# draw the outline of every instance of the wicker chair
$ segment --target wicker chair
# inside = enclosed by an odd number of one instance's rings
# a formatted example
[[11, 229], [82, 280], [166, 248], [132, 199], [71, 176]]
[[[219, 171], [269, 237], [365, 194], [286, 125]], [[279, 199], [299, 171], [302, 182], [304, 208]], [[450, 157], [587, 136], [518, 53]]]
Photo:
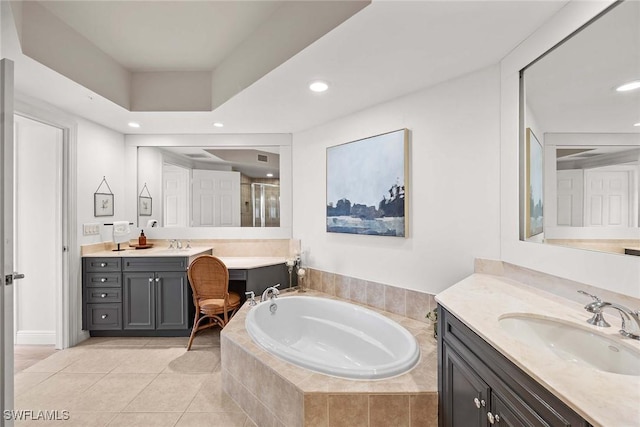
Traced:
[[[233, 292], [228, 292], [229, 278], [228, 270], [224, 263], [216, 257], [208, 255], [203, 255], [192, 261], [188, 269], [188, 277], [193, 293], [193, 299], [195, 307], [195, 318], [187, 349], [190, 350], [196, 332], [219, 325], [222, 329], [240, 306], [240, 296]], [[209, 323], [200, 324], [207, 318]]]

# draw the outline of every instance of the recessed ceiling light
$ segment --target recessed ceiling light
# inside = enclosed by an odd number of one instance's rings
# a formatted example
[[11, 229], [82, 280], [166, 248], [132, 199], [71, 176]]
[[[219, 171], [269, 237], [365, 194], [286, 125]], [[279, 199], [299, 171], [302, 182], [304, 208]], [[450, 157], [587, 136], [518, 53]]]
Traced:
[[640, 127], [640, 122], [636, 123], [632, 126], [639, 127]]
[[323, 81], [314, 81], [309, 85], [309, 89], [314, 92], [318, 92], [318, 93], [326, 91], [329, 87], [327, 83]]
[[220, 122], [217, 122], [213, 123], [214, 128], [215, 127], [221, 128], [225, 125], [224, 124]]
[[140, 124], [135, 122], [129, 122], [128, 125], [129, 127], [136, 128], [140, 128]]
[[274, 176], [273, 173], [267, 173], [266, 176], [270, 178]]
[[616, 91], [620, 92], [624, 92], [633, 90], [638, 89], [640, 88], [640, 80], [635, 80], [637, 81], [632, 81], [624, 84], [616, 88]]

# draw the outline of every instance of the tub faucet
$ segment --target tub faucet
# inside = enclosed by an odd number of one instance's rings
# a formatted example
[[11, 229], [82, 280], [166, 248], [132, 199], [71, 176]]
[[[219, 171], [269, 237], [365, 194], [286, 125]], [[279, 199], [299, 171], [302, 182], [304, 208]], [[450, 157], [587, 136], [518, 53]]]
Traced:
[[267, 288], [262, 294], [261, 298], [261, 302], [267, 301], [267, 300], [276, 298], [279, 294], [279, 292], [276, 288], [280, 286], [280, 284], [276, 284], [276, 285]]
[[[637, 310], [633, 310], [619, 304], [602, 301], [596, 296], [590, 295], [583, 291], [579, 291], [579, 292], [590, 296], [595, 300], [584, 307], [587, 311], [595, 315], [587, 321], [590, 323], [599, 326], [609, 327], [610, 325], [604, 319], [602, 315], [603, 310], [608, 309], [614, 309], [619, 312], [621, 319], [621, 327], [620, 334], [630, 339], [640, 340], [640, 312]], [[631, 323], [633, 331], [628, 330], [627, 322]]]

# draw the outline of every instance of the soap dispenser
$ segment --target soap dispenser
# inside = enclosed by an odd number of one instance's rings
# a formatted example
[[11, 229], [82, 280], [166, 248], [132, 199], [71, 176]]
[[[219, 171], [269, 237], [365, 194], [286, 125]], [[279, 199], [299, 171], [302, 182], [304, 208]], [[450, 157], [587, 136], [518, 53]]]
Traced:
[[147, 244], [146, 239], [146, 235], [145, 237], [144, 232], [145, 231], [141, 230], [141, 233], [138, 240], [138, 244], [141, 246], [145, 246]]

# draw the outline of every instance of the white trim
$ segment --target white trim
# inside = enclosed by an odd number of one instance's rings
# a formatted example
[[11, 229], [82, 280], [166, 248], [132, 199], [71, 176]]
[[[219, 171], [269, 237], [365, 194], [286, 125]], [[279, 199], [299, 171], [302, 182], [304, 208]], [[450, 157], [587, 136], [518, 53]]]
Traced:
[[56, 331], [18, 331], [16, 334], [16, 338], [15, 345], [56, 345]]
[[62, 281], [56, 293], [59, 299], [56, 303], [56, 328], [59, 332], [56, 336], [56, 349], [63, 349], [74, 345], [86, 338], [81, 332], [81, 294], [80, 251], [75, 230], [77, 230], [77, 123], [70, 117], [44, 102], [22, 96], [15, 100], [15, 114], [25, 117], [59, 128], [63, 130], [62, 177], [63, 185], [62, 246], [68, 249], [62, 252]]

